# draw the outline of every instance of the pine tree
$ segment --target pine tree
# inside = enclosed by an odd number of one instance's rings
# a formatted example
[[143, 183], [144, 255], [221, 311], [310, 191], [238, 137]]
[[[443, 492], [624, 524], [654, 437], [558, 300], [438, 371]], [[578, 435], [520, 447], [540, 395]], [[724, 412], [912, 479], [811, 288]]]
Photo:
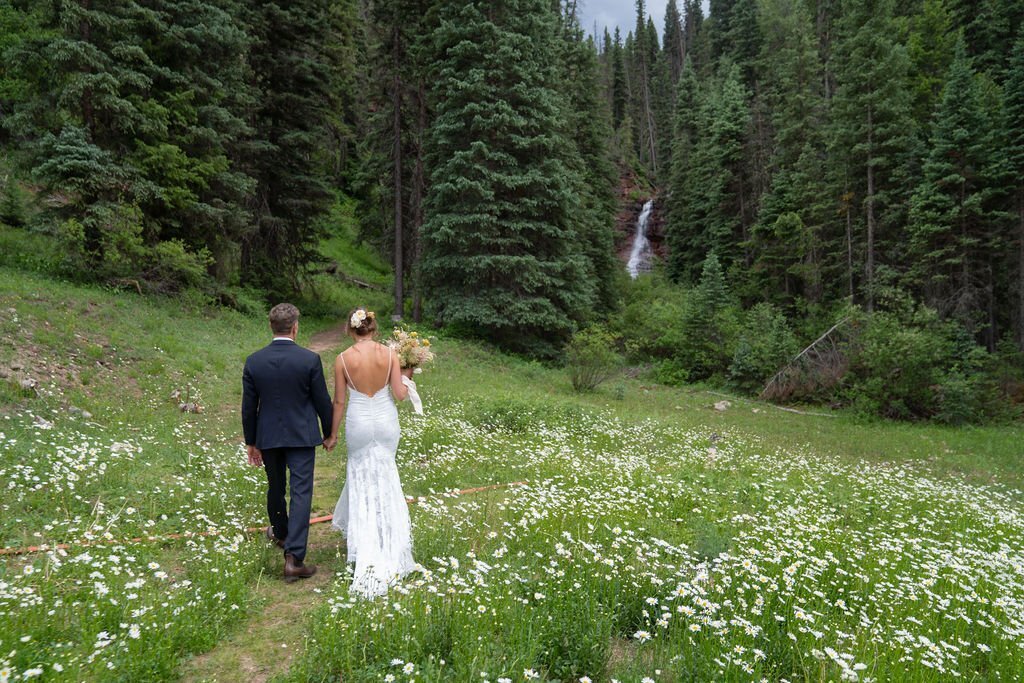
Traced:
[[162, 241], [177, 240], [196, 252], [208, 252], [215, 257], [215, 273], [223, 280], [236, 270], [235, 249], [251, 219], [246, 205], [254, 187], [252, 179], [233, 164], [242, 156], [251, 132], [245, 119], [253, 104], [244, 63], [250, 39], [238, 24], [239, 8], [232, 0], [198, 3], [193, 0], [149, 0], [146, 5], [152, 19], [139, 29], [138, 41], [155, 65], [147, 110], [147, 125], [136, 132], [135, 149], [126, 162], [138, 168], [149, 191], [139, 202], [152, 231]]
[[986, 72], [995, 79], [1002, 80], [1011, 52], [1007, 48], [1024, 25], [1024, 0], [950, 0], [950, 9], [956, 20], [957, 27], [962, 28], [969, 54], [974, 59], [976, 69], [980, 72]]
[[637, 150], [640, 159], [652, 173], [658, 174], [658, 162], [657, 153], [658, 143], [652, 90], [654, 63], [658, 50], [657, 32], [649, 27], [644, 0], [636, 0], [636, 24], [631, 51], [627, 49], [632, 67], [629, 80], [633, 106], [631, 114], [635, 127], [635, 139], [638, 145]]
[[[7, 142], [7, 126], [4, 125], [12, 114], [16, 105], [22, 105], [31, 92], [32, 82], [23, 71], [19, 62], [28, 58], [24, 48], [40, 44], [43, 39], [41, 25], [46, 22], [47, 8], [34, 5], [27, 9], [16, 8], [9, 2], [1, 2], [0, 7], [0, 144]], [[41, 59], [42, 55], [34, 55], [35, 59]]]
[[[833, 196], [838, 198], [850, 192], [851, 250], [863, 254], [863, 292], [867, 308], [873, 308], [875, 293], [875, 274], [882, 248], [898, 240], [896, 231], [904, 222], [909, 166], [913, 149], [913, 129], [909, 94], [905, 86], [909, 63], [905, 50], [896, 41], [892, 0], [867, 0], [851, 6], [840, 20], [840, 35], [833, 57], [837, 87], [832, 100], [832, 129], [830, 137], [830, 158], [835, 186]], [[864, 239], [853, 246], [854, 235], [862, 225]]]
[[701, 0], [685, 0], [683, 26], [684, 45], [688, 56], [693, 63], [693, 67], [699, 72], [703, 72], [706, 61], [710, 61], [706, 42], [706, 33], [703, 29], [704, 19]]
[[910, 83], [913, 93], [914, 117], [919, 126], [926, 128], [936, 107], [955, 46], [956, 37], [952, 30], [951, 18], [944, 0], [924, 0], [921, 11], [911, 18], [911, 28], [907, 40], [907, 49], [911, 64]]
[[664, 52], [659, 52], [654, 63], [653, 76], [651, 83], [651, 103], [655, 125], [656, 148], [659, 172], [656, 177], [658, 183], [663, 185], [669, 180], [673, 142], [672, 137], [674, 103], [673, 90], [674, 90], [668, 53]]
[[248, 61], [258, 88], [253, 122], [254, 136], [251, 155], [247, 160], [247, 170], [256, 179], [254, 225], [242, 239], [242, 278], [245, 283], [258, 285], [273, 296], [282, 296], [299, 288], [305, 265], [315, 260], [322, 227], [320, 220], [332, 199], [317, 166], [317, 152], [326, 141], [327, 103], [330, 77], [326, 46], [330, 25], [327, 0], [298, 0], [285, 6], [250, 0], [251, 48]]
[[365, 129], [366, 111], [368, 103], [361, 79], [365, 77], [364, 58], [368, 51], [365, 37], [366, 31], [360, 19], [358, 0], [332, 0], [329, 9], [329, 36], [326, 47], [326, 55], [330, 76], [326, 106], [328, 117], [326, 125], [329, 144], [322, 149], [320, 155], [323, 172], [333, 185], [349, 195], [353, 195], [352, 178], [356, 174], [359, 159], [357, 150], [361, 134]]
[[137, 32], [147, 19], [147, 12], [136, 2], [83, 4], [65, 3], [38, 10], [39, 32], [6, 55], [26, 90], [5, 125], [19, 141], [24, 162], [47, 198], [47, 216], [57, 222], [65, 221], [66, 248], [80, 270], [101, 277], [128, 275], [141, 266], [143, 227], [135, 206], [147, 192], [139, 170], [126, 162], [134, 145], [136, 132], [150, 127], [147, 92], [152, 83], [153, 64], [137, 44]]
[[613, 127], [618, 131], [626, 115], [629, 95], [626, 80], [624, 52], [619, 28], [616, 26], [611, 58], [612, 66], [612, 82], [611, 91]]
[[666, 8], [663, 44], [663, 50], [668, 62], [673, 85], [677, 82], [682, 71], [682, 66], [686, 56], [686, 44], [682, 20], [676, 0], [669, 0]]
[[669, 229], [685, 236], [691, 248], [676, 255], [677, 263], [672, 270], [685, 280], [691, 280], [708, 253], [715, 252], [726, 269], [740, 263], [744, 244], [748, 238], [744, 212], [749, 199], [746, 195], [744, 149], [750, 117], [747, 92], [738, 66], [726, 64], [722, 75], [702, 100], [698, 114], [696, 138], [690, 164], [685, 174], [679, 222]]
[[596, 285], [596, 304], [601, 313], [608, 314], [619, 306], [616, 273], [622, 268], [615, 257], [613, 231], [614, 219], [618, 208], [615, 190], [618, 183], [617, 173], [611, 159], [610, 144], [612, 136], [611, 113], [599, 92], [599, 68], [595, 46], [592, 40], [585, 40], [574, 9], [571, 5], [563, 11], [564, 32], [558, 61], [562, 66], [561, 88], [566, 132], [574, 147], [567, 159], [572, 179], [579, 182], [573, 191], [579, 198], [579, 212], [573, 222]]
[[[423, 160], [423, 143], [429, 116], [426, 100], [426, 56], [429, 51], [423, 44], [433, 21], [433, 0], [386, 0], [370, 4], [365, 14], [364, 31], [369, 37], [366, 91], [371, 111], [367, 121], [360, 182], [357, 186], [360, 203], [361, 236], [377, 246], [383, 255], [392, 261], [395, 275], [395, 313], [404, 314], [407, 278], [415, 272], [419, 249], [418, 239], [423, 220], [423, 201], [426, 181]], [[414, 318], [418, 313], [419, 289], [414, 290]]]
[[666, 238], [669, 250], [667, 268], [669, 276], [676, 281], [684, 280], [690, 273], [696, 246], [697, 233], [694, 226], [689, 224], [689, 198], [686, 193], [690, 190], [689, 176], [693, 162], [693, 153], [698, 134], [699, 112], [702, 104], [698, 81], [690, 57], [684, 63], [677, 89], [673, 135], [673, 149], [666, 203]]
[[736, 324], [730, 312], [731, 296], [726, 284], [723, 267], [713, 251], [703, 260], [699, 283], [690, 291], [681, 325], [683, 343], [678, 353], [688, 370], [691, 379], [701, 380], [724, 371], [732, 358], [732, 331]]
[[821, 265], [820, 233], [831, 217], [822, 200], [826, 190], [822, 183], [824, 150], [822, 131], [824, 112], [822, 69], [818, 57], [816, 37], [809, 12], [801, 0], [767, 0], [762, 4], [761, 19], [765, 40], [759, 68], [765, 99], [770, 109], [775, 133], [770, 164], [771, 184], [762, 199], [757, 223], [752, 230], [755, 261], [751, 277], [751, 290], [777, 302], [791, 304], [798, 295], [815, 302], [821, 298]]
[[930, 152], [923, 168], [923, 176], [913, 198], [910, 230], [912, 265], [910, 276], [921, 288], [927, 305], [957, 317], [975, 331], [989, 323], [977, 315], [989, 310], [989, 271], [994, 254], [990, 251], [993, 217], [986, 209], [988, 196], [992, 192], [991, 179], [987, 174], [993, 153], [990, 130], [980, 102], [979, 83], [966, 52], [962, 38], [957, 44], [940, 105], [935, 117]]
[[1020, 349], [1024, 351], [1024, 30], [1021, 30], [1013, 48], [1004, 89], [1004, 105], [1007, 142], [1005, 149], [1007, 160], [1007, 174], [1012, 190], [1013, 204], [1016, 214], [1016, 278], [1015, 287], [1017, 296], [1015, 322], [1016, 339]]
[[552, 356], [578, 323], [588, 316], [594, 301], [594, 281], [573, 223], [576, 200], [566, 160], [571, 144], [562, 134], [564, 127], [556, 91], [555, 52], [555, 16], [546, 0], [513, 0], [465, 2], [451, 0], [440, 5], [440, 23], [433, 36], [434, 69], [431, 90], [436, 113], [429, 134], [429, 175], [422, 270], [438, 321], [489, 337], [507, 348]]
[[757, 0], [711, 0], [710, 5], [709, 30], [709, 38], [714, 59], [719, 60], [725, 57], [740, 67], [748, 87], [752, 84], [754, 67], [761, 50], [761, 39], [757, 16], [758, 14]]

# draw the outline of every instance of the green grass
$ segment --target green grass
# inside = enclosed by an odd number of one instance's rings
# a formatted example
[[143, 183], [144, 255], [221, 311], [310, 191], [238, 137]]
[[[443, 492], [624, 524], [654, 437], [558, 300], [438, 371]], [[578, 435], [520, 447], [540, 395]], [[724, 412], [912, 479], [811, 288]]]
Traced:
[[[237, 313], [184, 311], [177, 302], [55, 281], [9, 256], [0, 275], [0, 368], [20, 367], [0, 382], [0, 538], [5, 546], [72, 542], [72, 547], [0, 561], [0, 664], [16, 677], [36, 666], [56, 680], [238, 680], [275, 673], [281, 680], [497, 680], [501, 679], [592, 680], [840, 680], [947, 680], [952, 670], [969, 679], [1014, 680], [1023, 676], [1024, 520], [1022, 516], [1021, 427], [952, 428], [794, 414], [734, 397], [727, 412], [712, 410], [718, 394], [622, 379], [584, 396], [574, 394], [565, 371], [501, 354], [480, 344], [437, 336], [437, 366], [416, 378], [429, 415], [416, 420], [403, 405], [399, 465], [406, 493], [424, 498], [413, 510], [415, 557], [425, 567], [383, 601], [352, 601], [334, 533], [318, 527], [309, 556], [325, 570], [315, 584], [278, 588], [279, 557], [258, 537], [240, 530], [262, 523], [263, 473], [245, 467], [238, 436], [239, 373], [244, 357], [267, 340], [266, 322]], [[337, 452], [318, 461], [314, 512], [328, 512], [340, 491], [344, 462]], [[365, 293], [332, 281], [323, 318], [303, 317], [299, 342], [339, 320], [332, 310]], [[219, 536], [119, 544], [118, 538], [212, 530]], [[520, 480], [530, 485], [455, 498], [445, 490]], [[351, 257], [352, 272], [369, 278], [383, 266]], [[266, 652], [267, 635], [287, 641], [292, 658]], [[176, 404], [185, 393], [205, 408], [199, 415], [180, 413]], [[20, 389], [19, 378], [38, 379], [38, 394]], [[285, 627], [279, 617], [285, 604], [295, 607]]]
[[354, 212], [355, 207], [353, 200], [345, 200], [337, 204], [331, 214], [331, 236], [323, 241], [320, 249], [325, 258], [336, 261], [341, 273], [375, 285], [386, 290], [390, 289], [393, 280], [390, 268], [382, 260], [380, 256], [371, 246], [358, 242], [358, 229]]
[[308, 284], [308, 291], [297, 303], [304, 314], [313, 318], [319, 318], [331, 323], [340, 319], [356, 306], [366, 306], [386, 319], [393, 310], [392, 294], [393, 280], [388, 266], [371, 246], [358, 242], [352, 200], [337, 203], [330, 215], [328, 237], [321, 242], [320, 251], [326, 260], [337, 265], [336, 273], [321, 273], [313, 276]]

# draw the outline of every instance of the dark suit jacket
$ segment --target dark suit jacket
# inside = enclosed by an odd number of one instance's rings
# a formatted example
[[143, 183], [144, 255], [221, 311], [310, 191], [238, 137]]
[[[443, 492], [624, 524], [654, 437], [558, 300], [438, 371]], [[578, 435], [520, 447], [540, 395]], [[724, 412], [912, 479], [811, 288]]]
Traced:
[[278, 340], [247, 357], [243, 373], [243, 392], [241, 412], [245, 442], [260, 449], [291, 447], [316, 447], [331, 433], [332, 407], [319, 355], [288, 340]]

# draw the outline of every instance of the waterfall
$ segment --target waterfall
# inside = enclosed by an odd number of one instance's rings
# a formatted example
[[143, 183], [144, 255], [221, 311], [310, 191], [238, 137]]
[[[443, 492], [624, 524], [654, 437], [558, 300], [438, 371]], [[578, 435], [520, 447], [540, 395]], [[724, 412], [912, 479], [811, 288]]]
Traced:
[[636, 232], [627, 266], [627, 270], [632, 278], [636, 279], [640, 272], [649, 272], [651, 268], [651, 246], [647, 236], [647, 224], [653, 208], [653, 200], [648, 200], [644, 205], [637, 221]]

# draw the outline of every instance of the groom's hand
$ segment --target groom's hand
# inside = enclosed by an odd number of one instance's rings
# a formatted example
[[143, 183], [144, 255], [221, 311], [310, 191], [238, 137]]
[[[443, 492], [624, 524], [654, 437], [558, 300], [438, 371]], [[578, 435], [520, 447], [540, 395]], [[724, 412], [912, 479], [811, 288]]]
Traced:
[[323, 445], [326, 451], [331, 451], [335, 446], [337, 442], [337, 437], [331, 436], [324, 440]]
[[248, 461], [249, 465], [256, 467], [262, 467], [263, 465], [262, 451], [253, 445], [247, 445]]

